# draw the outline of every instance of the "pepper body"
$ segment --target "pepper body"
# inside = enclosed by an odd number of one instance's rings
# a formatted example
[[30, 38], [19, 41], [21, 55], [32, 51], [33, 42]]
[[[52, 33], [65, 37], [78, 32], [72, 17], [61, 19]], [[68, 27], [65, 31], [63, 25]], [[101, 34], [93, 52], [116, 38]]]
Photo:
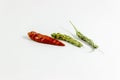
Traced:
[[30, 31], [32, 32], [28, 32], [28, 37], [29, 35], [30, 39], [40, 43], [50, 44], [55, 45], [61, 46], [65, 46], [66, 45], [61, 42], [53, 38], [46, 35], [41, 34], [34, 31]]
[[92, 40], [85, 36], [80, 32], [79, 32], [75, 26], [73, 25], [71, 21], [70, 22], [75, 30], [76, 31], [76, 35], [82, 40], [89, 44], [91, 47], [95, 49], [98, 48], [98, 44], [97, 46]]
[[71, 37], [67, 35], [59, 33], [52, 33], [51, 35], [53, 38], [61, 40], [66, 41], [78, 47], [82, 47], [83, 45], [79, 42]]

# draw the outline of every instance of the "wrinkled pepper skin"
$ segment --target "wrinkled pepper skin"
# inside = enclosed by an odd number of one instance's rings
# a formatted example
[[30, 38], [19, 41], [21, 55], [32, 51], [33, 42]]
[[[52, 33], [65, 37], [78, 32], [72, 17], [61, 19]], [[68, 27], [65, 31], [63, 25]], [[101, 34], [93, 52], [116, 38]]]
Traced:
[[51, 36], [56, 39], [62, 40], [72, 44], [78, 47], [82, 47], [83, 45], [78, 41], [69, 36], [65, 34], [57, 33], [52, 33]]
[[31, 40], [41, 43], [55, 45], [60, 46], [64, 46], [66, 45], [61, 42], [53, 38], [46, 35], [41, 34], [34, 31], [30, 31], [32, 32], [28, 32], [28, 36], [29, 36]]

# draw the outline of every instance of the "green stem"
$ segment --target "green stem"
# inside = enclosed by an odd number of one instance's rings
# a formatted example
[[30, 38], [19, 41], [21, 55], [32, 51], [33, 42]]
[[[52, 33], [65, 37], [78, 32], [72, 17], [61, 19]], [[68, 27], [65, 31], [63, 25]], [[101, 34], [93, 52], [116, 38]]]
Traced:
[[71, 25], [72, 25], [76, 32], [78, 32], [78, 31], [74, 24], [70, 21], [69, 21]]

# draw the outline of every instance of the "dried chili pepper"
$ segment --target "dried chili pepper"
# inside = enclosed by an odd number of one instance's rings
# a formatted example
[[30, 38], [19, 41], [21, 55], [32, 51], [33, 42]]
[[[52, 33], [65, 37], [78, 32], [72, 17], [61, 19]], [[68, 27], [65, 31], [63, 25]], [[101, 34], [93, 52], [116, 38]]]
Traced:
[[79, 31], [77, 29], [75, 26], [76, 25], [73, 25], [74, 24], [70, 21], [71, 24], [75, 30], [76, 31], [76, 35], [82, 40], [87, 43], [93, 48], [95, 49], [98, 48], [98, 44], [97, 46], [92, 40], [85, 36]]
[[28, 36], [31, 37], [29, 38], [37, 42], [42, 43], [48, 44], [61, 46], [65, 46], [66, 45], [61, 42], [53, 38], [46, 35], [41, 34], [34, 31], [30, 31], [32, 32], [28, 32]]
[[78, 47], [82, 47], [83, 45], [78, 41], [69, 36], [65, 34], [57, 33], [52, 33], [51, 35], [53, 38], [65, 41], [67, 41], [67, 42], [72, 44]]

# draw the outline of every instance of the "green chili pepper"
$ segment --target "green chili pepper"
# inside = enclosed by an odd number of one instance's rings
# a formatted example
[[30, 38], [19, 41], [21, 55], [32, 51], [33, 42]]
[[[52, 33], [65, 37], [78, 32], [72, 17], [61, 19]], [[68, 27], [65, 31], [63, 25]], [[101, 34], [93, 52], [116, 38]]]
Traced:
[[82, 47], [83, 45], [78, 41], [67, 35], [59, 33], [52, 33], [51, 35], [53, 38], [61, 40], [66, 41], [78, 47]]
[[74, 28], [76, 32], [76, 34], [79, 38], [87, 43], [92, 47], [95, 49], [96, 48], [98, 48], [98, 44], [97, 46], [92, 40], [85, 36], [80, 32], [78, 31], [76, 27], [75, 27], [71, 21], [70, 22], [71, 24]]

